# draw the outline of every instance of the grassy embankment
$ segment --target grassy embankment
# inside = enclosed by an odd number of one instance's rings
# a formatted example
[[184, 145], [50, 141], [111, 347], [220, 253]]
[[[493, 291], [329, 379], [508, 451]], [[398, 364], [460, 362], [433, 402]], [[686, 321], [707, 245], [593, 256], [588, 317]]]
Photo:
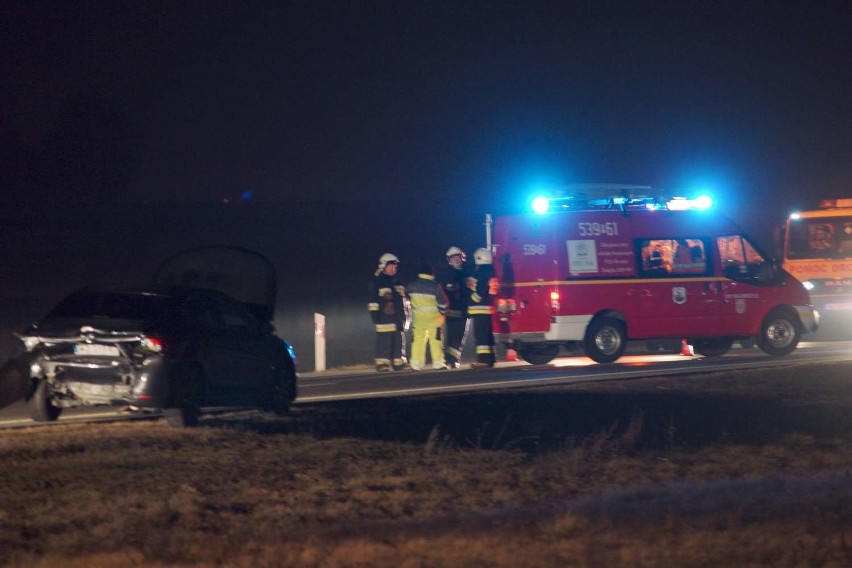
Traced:
[[301, 407], [283, 421], [260, 416], [211, 417], [195, 430], [175, 430], [158, 421], [28, 428], [0, 433], [0, 563], [9, 565], [83, 567], [203, 565], [260, 566], [852, 566], [852, 366], [829, 363], [765, 372], [749, 371], [679, 379], [663, 378], [418, 399], [345, 402]]

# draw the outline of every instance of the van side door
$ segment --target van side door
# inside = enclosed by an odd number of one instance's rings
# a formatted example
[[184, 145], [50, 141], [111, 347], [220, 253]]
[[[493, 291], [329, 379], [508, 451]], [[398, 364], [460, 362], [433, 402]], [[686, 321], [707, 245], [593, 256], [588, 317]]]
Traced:
[[696, 236], [683, 238], [641, 239], [637, 241], [638, 277], [633, 294], [639, 303], [639, 319], [629, 324], [631, 336], [639, 338], [662, 337], [678, 338], [717, 334], [719, 315], [719, 289], [711, 277], [711, 263], [708, 257], [709, 243], [707, 239]]
[[726, 335], [757, 335], [762, 318], [768, 308], [765, 296], [767, 290], [776, 284], [760, 277], [762, 272], [768, 265], [765, 258], [749, 240], [741, 235], [726, 235], [715, 238], [724, 277], [720, 285], [722, 298], [721, 307], [721, 330]]

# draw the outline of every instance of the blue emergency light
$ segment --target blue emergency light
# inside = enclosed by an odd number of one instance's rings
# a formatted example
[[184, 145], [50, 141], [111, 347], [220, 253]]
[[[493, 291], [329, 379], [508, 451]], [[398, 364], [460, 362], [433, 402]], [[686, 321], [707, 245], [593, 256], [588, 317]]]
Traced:
[[701, 211], [709, 209], [712, 205], [712, 200], [708, 195], [703, 195], [693, 199], [689, 199], [682, 197], [675, 197], [666, 202], [666, 208], [672, 211], [697, 210]]
[[[695, 198], [688, 198], [680, 196], [672, 197], [656, 197], [645, 192], [635, 195], [628, 195], [627, 190], [623, 190], [620, 195], [605, 195], [600, 190], [591, 195], [563, 196], [552, 197], [538, 196], [531, 201], [531, 210], [538, 215], [544, 215], [549, 213], [553, 210], [570, 210], [607, 209], [617, 208], [625, 211], [641, 207], [650, 210], [666, 210], [675, 211], [694, 210], [701, 211], [709, 209], [713, 203], [712, 198], [707, 195], [701, 195]], [[640, 189], [649, 189], [641, 186]]]
[[546, 197], [540, 196], [533, 199], [531, 206], [534, 212], [541, 215], [546, 214], [549, 208], [550, 204], [549, 199]]

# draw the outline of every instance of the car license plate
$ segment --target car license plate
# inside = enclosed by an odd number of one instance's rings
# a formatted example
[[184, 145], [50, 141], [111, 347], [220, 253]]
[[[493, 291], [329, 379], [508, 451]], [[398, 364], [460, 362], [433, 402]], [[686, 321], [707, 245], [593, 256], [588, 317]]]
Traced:
[[92, 344], [76, 344], [74, 348], [75, 354], [81, 355], [112, 356], [116, 357], [120, 355], [118, 347], [112, 345]]

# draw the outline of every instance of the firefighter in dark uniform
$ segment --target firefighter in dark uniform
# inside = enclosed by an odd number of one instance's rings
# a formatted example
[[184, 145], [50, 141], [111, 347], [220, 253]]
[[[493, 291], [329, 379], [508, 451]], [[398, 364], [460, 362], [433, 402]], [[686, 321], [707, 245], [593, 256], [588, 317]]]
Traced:
[[472, 368], [493, 367], [496, 362], [492, 324], [492, 316], [494, 312], [493, 301], [497, 293], [498, 284], [492, 264], [492, 254], [487, 248], [480, 248], [474, 252], [475, 269], [467, 280], [468, 302], [467, 307], [468, 313], [473, 321], [474, 337], [476, 344], [476, 361], [471, 364]]
[[375, 348], [375, 365], [377, 371], [401, 370], [405, 368], [404, 349], [404, 338], [406, 319], [405, 288], [396, 277], [399, 259], [391, 253], [385, 253], [380, 257], [378, 267], [370, 284], [368, 307], [376, 331]]
[[471, 274], [465, 263], [466, 255], [459, 247], [453, 246], [447, 250], [446, 254], [448, 265], [439, 276], [439, 281], [448, 297], [449, 305], [446, 312], [446, 318], [444, 340], [444, 352], [447, 368], [460, 368], [462, 353], [470, 322], [467, 310], [467, 279]]

